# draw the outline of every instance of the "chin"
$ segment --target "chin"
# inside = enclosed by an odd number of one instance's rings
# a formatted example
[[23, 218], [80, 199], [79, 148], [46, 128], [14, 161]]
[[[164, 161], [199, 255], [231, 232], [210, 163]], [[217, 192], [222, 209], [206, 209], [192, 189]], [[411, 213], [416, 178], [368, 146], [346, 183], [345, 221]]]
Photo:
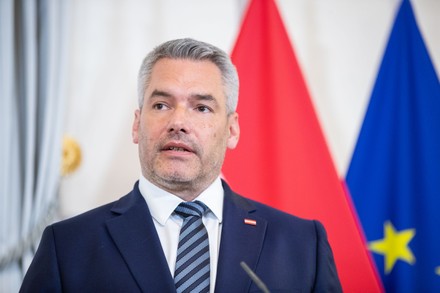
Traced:
[[198, 169], [200, 168], [195, 168], [189, 164], [171, 164], [166, 167], [161, 169], [162, 168], [157, 168], [157, 174], [161, 176], [163, 178], [169, 178], [170, 180], [182, 182], [195, 180], [194, 179], [199, 175]]
[[160, 178], [161, 178], [165, 181], [172, 183], [178, 183], [182, 184], [185, 183], [189, 183], [193, 182], [196, 177], [186, 172], [178, 172], [175, 171], [171, 172], [165, 172], [161, 174], [158, 174]]

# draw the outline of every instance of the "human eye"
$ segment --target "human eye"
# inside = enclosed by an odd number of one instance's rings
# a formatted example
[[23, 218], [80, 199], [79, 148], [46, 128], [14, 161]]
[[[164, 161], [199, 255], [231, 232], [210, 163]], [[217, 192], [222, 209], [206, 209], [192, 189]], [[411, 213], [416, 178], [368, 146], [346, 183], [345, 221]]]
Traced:
[[205, 105], [200, 105], [196, 107], [196, 110], [202, 113], [208, 113], [212, 112], [212, 109], [209, 107]]
[[166, 104], [158, 102], [158, 103], [153, 104], [153, 109], [158, 110], [165, 110], [170, 108], [166, 105]]

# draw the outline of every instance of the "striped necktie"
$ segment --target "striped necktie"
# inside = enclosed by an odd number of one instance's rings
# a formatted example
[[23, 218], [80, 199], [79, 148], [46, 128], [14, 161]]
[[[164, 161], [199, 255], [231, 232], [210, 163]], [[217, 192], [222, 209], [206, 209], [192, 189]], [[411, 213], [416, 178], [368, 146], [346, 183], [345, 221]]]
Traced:
[[207, 209], [206, 205], [199, 201], [193, 202], [183, 202], [175, 209], [175, 213], [182, 217], [184, 221], [180, 232], [175, 271], [174, 278], [177, 293], [186, 292], [209, 292], [210, 286], [210, 270], [209, 247], [209, 243], [207, 231], [202, 221], [202, 215]]

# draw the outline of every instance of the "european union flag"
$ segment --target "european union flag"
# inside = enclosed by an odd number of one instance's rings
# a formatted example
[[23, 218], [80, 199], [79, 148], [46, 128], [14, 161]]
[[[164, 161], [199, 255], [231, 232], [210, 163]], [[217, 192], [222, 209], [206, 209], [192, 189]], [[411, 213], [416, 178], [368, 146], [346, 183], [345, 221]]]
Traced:
[[370, 102], [347, 175], [346, 180], [366, 236], [369, 248], [373, 255], [387, 292], [440, 292], [440, 84], [419, 30], [409, 0], [404, 0], [398, 12], [372, 94]]

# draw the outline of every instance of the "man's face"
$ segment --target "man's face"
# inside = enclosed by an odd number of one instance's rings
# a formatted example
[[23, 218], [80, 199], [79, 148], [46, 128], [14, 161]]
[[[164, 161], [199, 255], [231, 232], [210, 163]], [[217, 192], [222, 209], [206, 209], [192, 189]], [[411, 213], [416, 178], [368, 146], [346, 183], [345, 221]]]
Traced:
[[150, 84], [146, 90], [142, 109], [135, 112], [135, 118], [133, 126], [133, 142], [139, 144], [139, 153], [143, 175], [154, 184], [181, 197], [195, 197], [207, 187], [220, 173], [225, 154], [227, 148], [235, 148], [239, 135], [238, 115], [235, 113], [228, 115], [226, 107], [226, 98], [221, 77], [221, 72], [215, 64], [209, 61], [178, 60], [165, 58], [158, 61], [153, 68]]

